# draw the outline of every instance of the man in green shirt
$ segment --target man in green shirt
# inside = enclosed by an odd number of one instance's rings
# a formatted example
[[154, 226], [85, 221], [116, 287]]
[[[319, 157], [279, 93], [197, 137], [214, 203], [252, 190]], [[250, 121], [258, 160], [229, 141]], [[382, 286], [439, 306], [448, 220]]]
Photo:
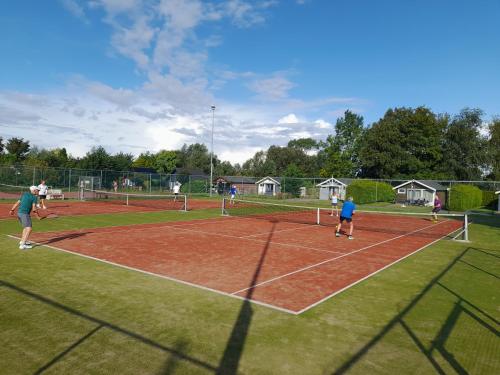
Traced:
[[19, 206], [18, 213], [18, 219], [21, 224], [23, 228], [21, 240], [19, 245], [19, 249], [23, 250], [33, 248], [28, 240], [30, 234], [32, 230], [32, 223], [30, 215], [31, 211], [35, 213], [39, 219], [41, 218], [36, 207], [37, 203], [38, 187], [34, 186], [30, 186], [30, 193], [26, 192], [22, 194], [20, 198], [14, 205], [10, 211], [10, 215], [13, 215], [16, 208]]

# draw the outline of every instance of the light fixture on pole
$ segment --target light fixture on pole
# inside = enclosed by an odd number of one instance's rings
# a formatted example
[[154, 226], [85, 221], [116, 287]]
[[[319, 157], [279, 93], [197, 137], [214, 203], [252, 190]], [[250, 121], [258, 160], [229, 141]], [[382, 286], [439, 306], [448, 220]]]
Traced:
[[213, 175], [213, 145], [214, 125], [214, 119], [215, 111], [216, 107], [213, 105], [211, 106], [212, 114], [212, 120], [211, 139], [211, 144], [210, 163], [210, 174], [209, 193], [210, 197], [212, 197], [212, 193]]

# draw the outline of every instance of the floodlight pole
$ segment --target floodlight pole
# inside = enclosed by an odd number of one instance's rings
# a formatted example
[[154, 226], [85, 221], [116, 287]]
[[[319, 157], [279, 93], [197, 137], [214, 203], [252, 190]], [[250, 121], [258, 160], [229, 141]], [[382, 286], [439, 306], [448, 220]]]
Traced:
[[216, 107], [213, 105], [211, 106], [212, 114], [212, 120], [211, 139], [211, 144], [210, 163], [210, 174], [209, 193], [210, 197], [212, 197], [212, 193], [213, 175], [213, 145], [214, 125], [214, 119], [215, 111]]

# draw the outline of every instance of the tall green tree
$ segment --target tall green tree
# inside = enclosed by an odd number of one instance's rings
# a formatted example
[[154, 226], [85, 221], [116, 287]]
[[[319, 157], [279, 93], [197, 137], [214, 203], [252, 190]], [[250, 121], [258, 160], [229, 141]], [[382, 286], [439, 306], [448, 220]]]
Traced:
[[500, 181], [500, 118], [494, 118], [489, 127], [488, 153], [489, 165], [491, 172], [489, 177], [497, 181]]
[[[177, 151], [177, 166], [190, 169], [201, 169], [206, 173], [210, 173], [210, 154], [207, 148], [204, 144], [196, 143], [188, 146], [186, 144], [182, 146], [181, 150]], [[218, 163], [218, 160], [214, 153], [213, 162], [215, 167]]]
[[465, 108], [457, 115], [453, 119], [446, 128], [444, 135], [443, 149], [444, 155], [442, 166], [444, 172], [449, 173], [451, 178], [459, 180], [472, 180], [482, 178], [483, 172], [487, 164], [488, 152], [488, 146], [486, 137], [482, 136], [480, 131], [483, 124], [482, 116], [483, 112], [479, 109], [475, 109]]
[[275, 162], [267, 157], [267, 153], [264, 151], [257, 151], [253, 157], [245, 162], [242, 167], [242, 174], [249, 176], [255, 176], [259, 177], [268, 176], [276, 176], [276, 166]]
[[0, 154], [2, 154], [4, 150], [3, 138], [1, 136], [0, 138]]
[[140, 154], [133, 162], [132, 166], [134, 167], [151, 168], [155, 168], [156, 160], [156, 155], [148, 151]]
[[79, 164], [80, 168], [98, 170], [111, 169], [111, 156], [102, 146], [93, 147], [80, 161]]
[[282, 192], [291, 194], [297, 197], [300, 195], [300, 188], [303, 184], [303, 182], [300, 178], [304, 177], [304, 175], [300, 168], [296, 164], [292, 163], [287, 166], [287, 167], [283, 173], [283, 178], [281, 184], [282, 188]]
[[174, 151], [160, 150], [155, 156], [155, 168], [157, 172], [162, 173], [170, 174], [175, 170], [177, 158], [177, 153]]
[[111, 156], [110, 157], [109, 164], [109, 168], [113, 170], [124, 171], [129, 170], [132, 168], [134, 157], [133, 155], [129, 153], [120, 152], [116, 154]]
[[368, 129], [361, 143], [360, 156], [363, 177], [380, 178], [425, 178], [442, 177], [443, 173], [441, 169], [443, 132], [449, 119], [445, 116], [437, 116], [426, 107], [419, 107], [415, 109], [409, 108], [401, 108], [389, 109], [382, 118]]
[[349, 110], [346, 110], [343, 117], [339, 118], [336, 122], [335, 129], [335, 136], [328, 136], [320, 157], [322, 162], [320, 173], [323, 177], [333, 176], [342, 177], [354, 177], [359, 175], [361, 169], [360, 160], [360, 150], [364, 132], [363, 117], [354, 113]]
[[25, 159], [30, 149], [30, 145], [29, 141], [26, 141], [22, 138], [21, 138], [14, 137], [9, 139], [6, 145], [6, 148], [9, 153], [9, 154], [13, 155], [15, 161], [21, 161]]
[[301, 138], [297, 139], [294, 139], [289, 141], [286, 147], [299, 149], [305, 152], [310, 151], [317, 149], [319, 148], [318, 143], [319, 142], [314, 139], [310, 138]]

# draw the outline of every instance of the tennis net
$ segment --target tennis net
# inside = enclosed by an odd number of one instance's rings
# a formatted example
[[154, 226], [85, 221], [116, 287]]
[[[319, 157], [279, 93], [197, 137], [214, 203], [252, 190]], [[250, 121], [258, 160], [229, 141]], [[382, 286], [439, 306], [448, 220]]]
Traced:
[[[287, 222], [300, 224], [319, 225], [335, 227], [339, 222], [339, 217], [328, 208], [312, 207], [308, 206], [283, 204], [249, 200], [236, 199], [232, 201], [228, 198], [224, 198], [222, 204], [222, 216], [246, 217], [265, 220], [272, 222]], [[385, 233], [398, 235], [413, 232], [417, 228], [432, 224], [434, 218], [432, 213], [399, 212], [387, 211], [376, 211], [356, 210], [353, 220], [355, 228], [368, 231]], [[469, 223], [467, 214], [442, 213], [438, 215], [438, 222], [452, 220], [457, 222], [456, 228], [455, 239], [459, 237], [464, 240], [468, 240], [468, 227]]]
[[19, 199], [19, 198], [23, 192], [29, 192], [29, 186], [24, 186], [12, 185], [0, 183], [0, 199]]
[[112, 192], [101, 190], [82, 189], [80, 192], [80, 200], [101, 202], [106, 204], [110, 204], [132, 206], [150, 208], [160, 210], [172, 210], [187, 211], [188, 208], [187, 195], [157, 194], [158, 195], [148, 194], [128, 193]]

